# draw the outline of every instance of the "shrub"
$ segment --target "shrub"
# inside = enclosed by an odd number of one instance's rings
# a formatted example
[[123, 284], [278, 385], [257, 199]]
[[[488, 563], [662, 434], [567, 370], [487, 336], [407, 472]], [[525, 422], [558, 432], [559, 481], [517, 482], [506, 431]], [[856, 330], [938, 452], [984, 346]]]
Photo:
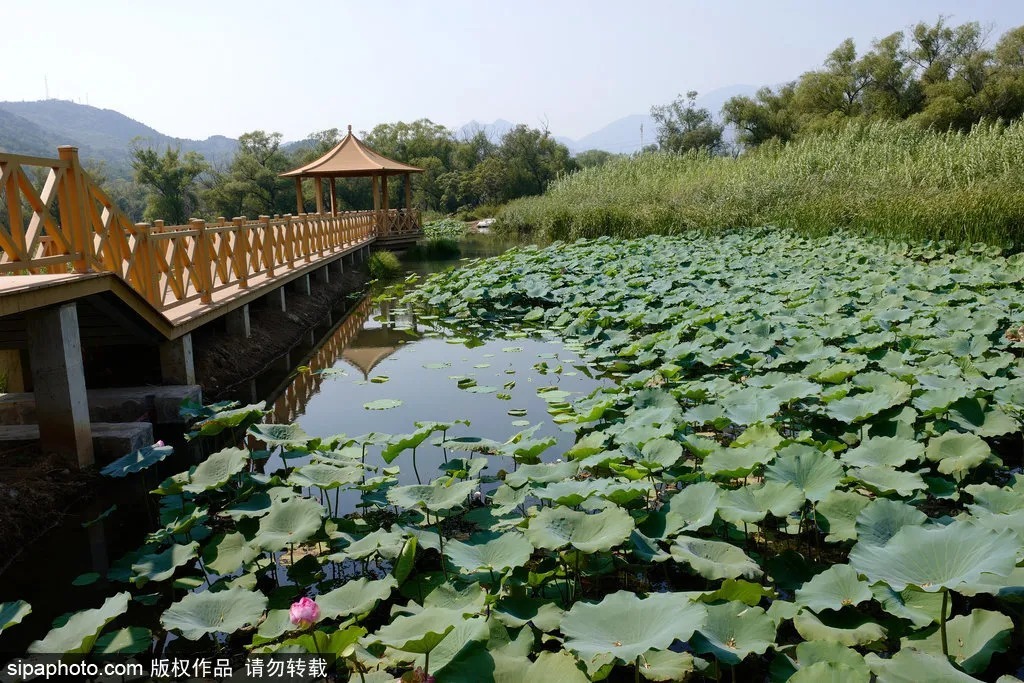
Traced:
[[368, 267], [371, 277], [380, 279], [392, 277], [402, 271], [402, 266], [399, 260], [395, 254], [389, 251], [375, 251], [368, 260]]

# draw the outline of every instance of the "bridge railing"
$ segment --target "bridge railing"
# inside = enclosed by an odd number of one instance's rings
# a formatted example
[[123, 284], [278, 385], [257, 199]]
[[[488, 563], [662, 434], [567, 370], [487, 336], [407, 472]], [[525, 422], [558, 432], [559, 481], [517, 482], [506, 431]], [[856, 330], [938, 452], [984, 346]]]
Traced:
[[255, 221], [243, 217], [213, 222], [194, 220], [188, 225], [164, 226], [162, 222], [134, 224], [82, 169], [75, 147], [61, 147], [58, 160], [0, 153], [0, 274], [28, 274], [102, 271], [115, 273], [160, 311], [193, 300], [211, 304], [218, 290], [250, 287], [254, 279], [272, 278], [332, 253], [371, 241], [378, 235], [402, 235], [418, 232], [420, 223], [418, 210], [367, 211], [258, 217]]

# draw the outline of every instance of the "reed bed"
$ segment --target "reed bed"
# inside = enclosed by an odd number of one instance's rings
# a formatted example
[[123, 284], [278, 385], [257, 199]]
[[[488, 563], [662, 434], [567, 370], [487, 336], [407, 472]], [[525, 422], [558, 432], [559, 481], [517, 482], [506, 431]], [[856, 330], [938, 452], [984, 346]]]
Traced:
[[735, 158], [653, 153], [615, 161], [566, 176], [553, 183], [544, 195], [512, 201], [499, 216], [497, 230], [536, 234], [547, 239], [573, 239], [603, 235], [634, 237], [650, 234], [674, 234], [687, 231], [773, 225], [813, 235], [828, 234], [839, 229], [906, 241], [945, 240], [959, 244], [983, 242], [1017, 250], [1024, 248], [1024, 122], [980, 125], [966, 133], [925, 131], [904, 122], [854, 123], [840, 130], [804, 138], [786, 145], [769, 144]]

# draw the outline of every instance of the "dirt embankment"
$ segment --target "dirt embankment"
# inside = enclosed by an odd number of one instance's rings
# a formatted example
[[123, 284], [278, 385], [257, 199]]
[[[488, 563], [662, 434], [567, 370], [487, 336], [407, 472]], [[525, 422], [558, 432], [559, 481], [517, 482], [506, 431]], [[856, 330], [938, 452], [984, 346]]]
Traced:
[[193, 343], [197, 381], [203, 388], [204, 401], [210, 402], [233, 397], [234, 390], [260, 373], [302, 339], [310, 329], [324, 322], [328, 312], [337, 307], [345, 297], [359, 297], [367, 284], [367, 275], [359, 270], [347, 270], [341, 277], [333, 273], [330, 284], [313, 285], [310, 297], [290, 290], [286, 291], [286, 313], [266, 305], [250, 306], [251, 337], [246, 339], [240, 335], [227, 334], [222, 325], [210, 324], [193, 334]]

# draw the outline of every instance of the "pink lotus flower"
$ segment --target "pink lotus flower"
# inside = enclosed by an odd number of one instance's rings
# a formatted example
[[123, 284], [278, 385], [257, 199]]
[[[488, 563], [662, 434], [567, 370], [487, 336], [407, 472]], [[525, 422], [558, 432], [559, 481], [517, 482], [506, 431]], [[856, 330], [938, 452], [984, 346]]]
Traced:
[[157, 447], [163, 447], [165, 446], [165, 442], [162, 440], [158, 440], [154, 445]]
[[311, 598], [304, 597], [290, 606], [289, 614], [291, 623], [302, 629], [308, 628], [317, 621], [320, 615], [320, 611], [318, 606]]

